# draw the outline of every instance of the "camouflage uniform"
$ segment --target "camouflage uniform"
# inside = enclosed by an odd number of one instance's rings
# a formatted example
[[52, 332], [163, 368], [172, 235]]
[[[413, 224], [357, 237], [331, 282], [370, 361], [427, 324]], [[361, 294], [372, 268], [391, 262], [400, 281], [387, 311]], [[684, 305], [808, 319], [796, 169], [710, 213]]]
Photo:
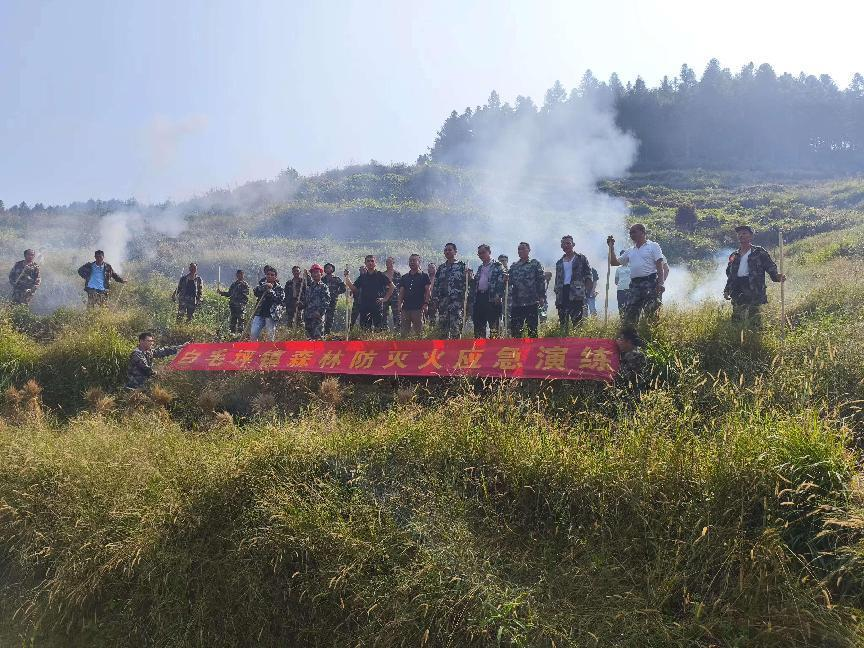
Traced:
[[230, 286], [227, 291], [218, 291], [220, 295], [229, 298], [230, 320], [229, 326], [232, 333], [243, 333], [245, 326], [245, 310], [249, 300], [250, 286], [245, 280], [235, 280]]
[[9, 274], [9, 281], [12, 287], [12, 294], [11, 299], [13, 304], [29, 304], [36, 290], [41, 284], [41, 278], [39, 265], [34, 262], [28, 265], [24, 259], [15, 264]]
[[[392, 312], [392, 316], [394, 328], [395, 331], [398, 331], [400, 327], [400, 313], [398, 307], [398, 289], [394, 289], [393, 293], [389, 301], [382, 305], [383, 317], [383, 325], [387, 327], [388, 310]], [[399, 286], [401, 277], [401, 273], [394, 270], [393, 275], [392, 282], [395, 287]]]
[[732, 320], [744, 322], [748, 321], [758, 328], [761, 324], [761, 306], [768, 303], [765, 276], [766, 272], [770, 276], [773, 282], [780, 282], [780, 274], [775, 263], [771, 258], [769, 253], [761, 246], [752, 245], [748, 260], [748, 267], [749, 271], [747, 277], [738, 277], [741, 255], [739, 251], [735, 251], [730, 255], [726, 271], [727, 279], [723, 294], [731, 297], [733, 308]]
[[153, 367], [154, 358], [161, 358], [176, 354], [181, 349], [183, 345], [167, 347], [152, 350], [144, 351], [137, 347], [132, 353], [129, 358], [126, 388], [131, 389], [140, 389], [146, 387], [150, 379], [157, 374]]
[[[201, 302], [203, 289], [203, 282], [200, 276], [196, 274], [193, 280], [188, 274], [181, 277], [175, 290], [173, 296], [177, 301], [178, 306], [177, 311], [177, 322], [180, 323], [185, 315], [187, 322], [191, 321], [195, 311]], [[194, 287], [190, 288], [189, 283], [190, 281], [194, 282]]]
[[631, 350], [620, 354], [620, 363], [618, 377], [619, 380], [633, 386], [637, 386], [642, 378], [643, 373], [647, 364], [647, 359], [643, 350], [639, 347], [636, 347]]
[[521, 336], [523, 327], [527, 325], [529, 337], [536, 337], [539, 320], [539, 306], [546, 301], [546, 287], [543, 266], [535, 259], [524, 261], [520, 259], [510, 265], [509, 276], [509, 284], [511, 311], [510, 316], [511, 335], [515, 337]]
[[466, 264], [462, 261], [456, 261], [452, 263], [442, 263], [436, 270], [434, 291], [438, 301], [439, 323], [442, 336], [448, 339], [457, 339], [461, 337], [463, 324], [463, 312], [466, 283]]
[[302, 278], [292, 278], [288, 280], [284, 287], [285, 299], [284, 297], [285, 317], [290, 327], [297, 326], [301, 324], [303, 317], [302, 313], [306, 289], [306, 281]]
[[305, 296], [305, 305], [303, 313], [305, 328], [307, 335], [311, 339], [318, 339], [322, 337], [323, 333], [323, 319], [331, 302], [331, 297], [329, 287], [321, 281], [318, 282], [312, 281], [306, 285]]
[[335, 317], [335, 311], [338, 301], [338, 297], [346, 292], [346, 287], [343, 281], [334, 273], [329, 275], [324, 274], [321, 280], [328, 288], [330, 295], [330, 302], [325, 312], [324, 329], [324, 334], [330, 334]]
[[591, 293], [593, 290], [592, 269], [588, 260], [583, 254], [575, 253], [571, 263], [571, 280], [565, 291], [564, 278], [564, 261], [563, 257], [557, 261], [556, 265], [553, 291], [555, 296], [555, 303], [563, 335], [568, 335], [570, 323], [576, 326], [582, 321], [585, 301], [589, 292], [585, 282], [592, 282]]

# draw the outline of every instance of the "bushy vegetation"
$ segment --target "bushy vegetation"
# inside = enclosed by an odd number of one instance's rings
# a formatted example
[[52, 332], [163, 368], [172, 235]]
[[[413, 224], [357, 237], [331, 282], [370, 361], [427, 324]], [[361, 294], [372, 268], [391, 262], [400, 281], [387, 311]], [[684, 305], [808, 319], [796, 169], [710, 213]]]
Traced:
[[[160, 344], [227, 339], [227, 301], [212, 290], [216, 266], [248, 267], [275, 260], [284, 278], [291, 264], [326, 255], [358, 265], [366, 251], [433, 256], [439, 244], [422, 234], [441, 219], [483, 220], [473, 199], [484, 174], [424, 165], [403, 168], [369, 165], [307, 179], [288, 173], [268, 185], [208, 196], [192, 216], [190, 230], [176, 239], [134, 240], [129, 282], [112, 310], [91, 312], [68, 306], [39, 316], [24, 308], [0, 309], [0, 644], [45, 646], [376, 645], [646, 646], [856, 646], [864, 642], [864, 500], [861, 477], [864, 382], [864, 284], [860, 281], [862, 181], [756, 178], [704, 172], [666, 172], [604, 183], [601, 189], [630, 202], [632, 218], [646, 223], [673, 262], [709, 258], [732, 245], [732, 227], [742, 220], [757, 226], [758, 242], [773, 248], [778, 224], [787, 234], [787, 333], [781, 337], [775, 286], [762, 334], [744, 331], [729, 322], [729, 305], [710, 303], [684, 309], [665, 307], [659, 326], [646, 331], [648, 366], [642, 385], [325, 377], [307, 374], [161, 372], [148, 394], [120, 389], [137, 332], [153, 330]], [[202, 307], [191, 324], [176, 324], [170, 277], [194, 255], [208, 282]], [[287, 238], [323, 213], [346, 228], [351, 218], [391, 229], [356, 239], [309, 230], [307, 238]], [[537, 204], [551, 205], [567, 188], [536, 178]], [[24, 247], [24, 220], [0, 231], [0, 246]], [[609, 337], [616, 329], [592, 318], [578, 334]], [[675, 225], [676, 211], [691, 205], [697, 218]], [[96, 205], [79, 216], [94, 225], [101, 209]], [[439, 186], [415, 205], [419, 186]], [[554, 319], [541, 328], [541, 335], [558, 335]], [[75, 255], [52, 256], [69, 268]]]
[[[864, 502], [860, 478], [861, 409], [864, 393], [864, 284], [846, 279], [860, 255], [857, 227], [803, 239], [788, 248], [800, 280], [787, 313], [794, 326], [782, 339], [774, 325], [759, 335], [729, 324], [727, 306], [667, 311], [649, 336], [649, 368], [640, 391], [619, 384], [353, 379], [300, 375], [163, 373], [148, 396], [118, 391], [136, 331], [153, 328], [163, 342], [218, 338], [226, 307], [214, 298], [193, 325], [175, 325], [164, 280], [132, 286], [115, 312], [66, 311], [43, 317], [8, 309], [0, 321], [0, 356], [4, 386], [0, 450], [0, 642], [12, 645], [506, 645], [855, 646], [864, 641]], [[614, 330], [593, 319], [580, 334], [609, 336]], [[777, 322], [776, 299], [765, 318]], [[552, 321], [542, 333], [558, 333]]]

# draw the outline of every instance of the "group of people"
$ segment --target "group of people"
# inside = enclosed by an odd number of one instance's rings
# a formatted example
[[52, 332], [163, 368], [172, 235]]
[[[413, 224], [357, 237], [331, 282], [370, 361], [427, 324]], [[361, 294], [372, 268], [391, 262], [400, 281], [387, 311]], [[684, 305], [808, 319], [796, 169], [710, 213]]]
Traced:
[[[341, 279], [332, 263], [314, 264], [306, 271], [295, 265], [283, 286], [275, 267], [268, 265], [255, 287], [249, 285], [240, 269], [226, 291], [217, 285], [218, 294], [229, 299], [231, 333], [255, 339], [275, 339], [277, 323], [303, 328], [311, 340], [332, 334], [338, 300], [342, 294], [350, 294], [348, 327], [382, 330], [390, 319], [403, 336], [420, 335], [426, 323], [436, 326], [442, 338], [459, 338], [465, 334], [466, 316], [470, 315], [475, 338], [502, 335], [502, 322], [506, 335], [536, 337], [540, 320], [547, 307], [547, 290], [553, 276], [532, 256], [530, 243], [522, 241], [517, 247], [518, 259], [511, 264], [505, 254], [494, 259], [489, 244], [478, 245], [476, 270], [458, 258], [458, 247], [452, 242], [443, 246], [444, 262], [423, 270], [420, 255], [414, 253], [408, 258], [409, 271], [403, 274], [395, 270], [393, 257], [387, 257], [384, 271], [378, 269], [375, 255], [368, 255], [354, 279], [346, 268]], [[660, 245], [648, 238], [645, 226], [637, 223], [628, 228], [633, 245], [616, 253], [614, 237], [607, 237], [608, 263], [616, 268], [615, 281], [622, 324], [626, 327], [635, 326], [641, 317], [657, 315], [669, 270]], [[724, 297], [733, 303], [733, 319], [759, 325], [760, 307], [767, 302], [765, 274], [777, 283], [786, 279], [764, 248], [752, 244], [753, 230], [748, 224], [735, 227], [740, 247], [729, 256]], [[576, 251], [572, 235], [564, 235], [559, 243], [563, 254], [555, 263], [553, 293], [563, 336], [580, 324], [597, 292], [598, 276], [585, 255]], [[127, 283], [105, 260], [104, 251], [96, 250], [94, 258], [77, 269], [83, 281], [88, 307], [106, 306], [112, 283]], [[9, 272], [13, 303], [29, 304], [42, 282], [35, 252], [29, 248]], [[180, 279], [171, 299], [177, 302], [177, 321], [191, 320], [202, 301], [203, 283], [194, 262]]]

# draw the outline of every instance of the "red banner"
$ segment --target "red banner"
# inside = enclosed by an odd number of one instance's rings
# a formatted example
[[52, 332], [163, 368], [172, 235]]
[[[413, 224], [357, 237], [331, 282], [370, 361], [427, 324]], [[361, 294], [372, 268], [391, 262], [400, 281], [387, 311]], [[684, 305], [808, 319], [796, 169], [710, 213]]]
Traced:
[[191, 344], [184, 347], [170, 364], [175, 370], [284, 371], [392, 376], [476, 376], [607, 381], [612, 379], [620, 364], [614, 340], [581, 338], [527, 338], [517, 339], [304, 341], [211, 343]]

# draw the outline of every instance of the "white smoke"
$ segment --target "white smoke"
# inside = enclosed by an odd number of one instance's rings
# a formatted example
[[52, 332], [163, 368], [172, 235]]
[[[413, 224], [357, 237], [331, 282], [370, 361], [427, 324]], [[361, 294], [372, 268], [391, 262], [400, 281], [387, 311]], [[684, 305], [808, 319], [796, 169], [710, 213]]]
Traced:
[[730, 251], [725, 251], [715, 256], [711, 269], [704, 273], [693, 273], [684, 265], [672, 266], [666, 284], [666, 290], [664, 294], [664, 303], [673, 304], [686, 307], [694, 306], [707, 302], [718, 303], [723, 301], [723, 291], [726, 282], [725, 269]]
[[187, 224], [186, 218], [179, 209], [170, 206], [163, 209], [120, 211], [111, 212], [102, 217], [99, 224], [98, 248], [104, 251], [107, 259], [117, 271], [122, 273], [124, 264], [129, 260], [130, 244], [136, 237], [145, 236], [162, 235], [176, 238], [185, 231]]
[[[616, 127], [614, 108], [609, 101], [592, 92], [544, 110], [545, 130], [542, 141], [535, 127], [535, 118], [515, 119], [490, 149], [479, 165], [483, 170], [479, 180], [485, 204], [484, 209], [489, 215], [480, 228], [467, 226], [461, 237], [465, 243], [474, 246], [484, 241], [492, 246], [494, 257], [504, 252], [512, 261], [517, 258], [516, 247], [521, 240], [532, 245], [531, 255], [541, 261], [546, 270], [554, 270], [554, 263], [562, 254], [559, 245], [561, 237], [566, 234], [573, 235], [576, 250], [586, 255], [600, 274], [605, 275], [606, 259], [606, 238], [611, 233], [617, 238], [616, 248], [626, 247], [626, 221], [629, 211], [627, 202], [598, 191], [598, 181], [625, 176], [636, 157], [638, 143], [634, 137]], [[473, 258], [474, 249], [466, 246], [465, 253]]]

